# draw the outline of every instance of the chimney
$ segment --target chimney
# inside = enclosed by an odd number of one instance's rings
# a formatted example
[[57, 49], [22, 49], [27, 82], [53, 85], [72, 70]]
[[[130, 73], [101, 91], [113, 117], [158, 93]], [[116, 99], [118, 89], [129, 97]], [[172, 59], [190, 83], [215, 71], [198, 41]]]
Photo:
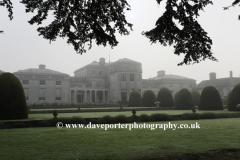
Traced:
[[99, 61], [99, 65], [104, 66], [105, 66], [105, 58], [100, 58]]
[[46, 67], [46, 65], [40, 64], [39, 67], [39, 69], [45, 69]]
[[210, 80], [215, 80], [216, 78], [216, 73], [214, 72], [212, 72], [208, 75], [210, 76]]
[[232, 78], [232, 71], [230, 71], [230, 78]]
[[158, 78], [160, 76], [161, 76], [165, 75], [165, 71], [163, 70], [159, 71], [157, 73]]

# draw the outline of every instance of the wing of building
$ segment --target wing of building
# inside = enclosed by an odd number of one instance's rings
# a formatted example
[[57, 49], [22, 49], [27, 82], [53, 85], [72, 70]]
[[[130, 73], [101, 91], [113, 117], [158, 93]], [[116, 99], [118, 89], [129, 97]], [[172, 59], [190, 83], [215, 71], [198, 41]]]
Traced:
[[142, 64], [138, 62], [125, 58], [119, 60], [111, 63], [106, 63], [104, 58], [100, 58], [99, 61], [94, 61], [91, 63], [74, 71], [74, 77], [71, 77], [67, 74], [52, 70], [47, 69], [45, 65], [39, 65], [39, 68], [33, 68], [24, 70], [20, 70], [13, 73], [18, 77], [22, 83], [27, 101], [29, 103], [112, 103], [120, 100], [124, 103], [127, 103], [131, 92], [136, 90], [142, 93], [146, 90], [152, 89], [156, 95], [162, 87], [166, 87], [170, 89], [173, 95], [182, 88], [186, 88], [190, 90], [196, 85], [196, 80], [176, 75], [166, 75], [164, 71], [159, 71], [156, 77], [148, 79], [142, 79]]
[[200, 94], [204, 88], [208, 86], [213, 86], [219, 91], [221, 98], [227, 98], [228, 94], [234, 87], [236, 85], [240, 83], [240, 78], [238, 77], [233, 77], [232, 75], [232, 71], [230, 71], [230, 76], [226, 78], [222, 78], [218, 79], [216, 78], [216, 74], [215, 72], [211, 72], [209, 75], [209, 80], [205, 80], [200, 82], [194, 89], [195, 90], [197, 90]]

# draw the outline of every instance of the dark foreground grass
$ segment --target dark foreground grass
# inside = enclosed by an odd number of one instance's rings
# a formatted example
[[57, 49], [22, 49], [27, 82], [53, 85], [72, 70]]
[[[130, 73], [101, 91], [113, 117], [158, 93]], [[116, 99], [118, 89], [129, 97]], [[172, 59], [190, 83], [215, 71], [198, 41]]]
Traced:
[[[227, 149], [240, 149], [240, 118], [234, 118], [232, 119], [197, 120], [200, 125], [201, 129], [178, 129], [174, 130], [170, 129], [165, 130], [159, 129], [154, 130], [146, 129], [133, 129], [130, 131], [127, 129], [109, 129], [106, 131], [103, 129], [65, 129], [67, 128], [58, 129], [54, 127], [44, 128], [5, 129], [0, 129], [0, 159], [6, 160], [11, 159], [17, 160], [24, 159], [37, 159], [42, 160], [53, 159], [60, 160], [93, 159], [141, 159], [158, 158], [170, 154], [199, 153], [206, 152], [210, 150]], [[191, 124], [197, 122], [189, 119], [188, 121], [171, 121], [172, 124]], [[150, 124], [159, 124], [163, 123], [167, 124], [170, 122], [156, 122]]]

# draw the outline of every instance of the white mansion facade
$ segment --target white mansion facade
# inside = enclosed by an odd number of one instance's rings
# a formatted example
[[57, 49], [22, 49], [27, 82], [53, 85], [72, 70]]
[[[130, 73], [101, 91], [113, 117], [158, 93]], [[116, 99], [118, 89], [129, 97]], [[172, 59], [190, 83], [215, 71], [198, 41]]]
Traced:
[[104, 58], [100, 58], [99, 62], [95, 61], [81, 68], [74, 71], [74, 77], [72, 77], [67, 74], [47, 69], [45, 65], [39, 65], [39, 68], [28, 69], [15, 72], [13, 74], [20, 79], [25, 93], [26, 99], [28, 103], [112, 103], [120, 100], [124, 103], [128, 101], [131, 92], [135, 90], [139, 91], [141, 94], [146, 90], [152, 90], [157, 95], [158, 91], [163, 87], [169, 88], [173, 95], [182, 88], [186, 88], [191, 91], [196, 85], [196, 80], [175, 75], [165, 75], [165, 71], [159, 71], [156, 77], [148, 79], [142, 79], [142, 67], [141, 63], [126, 58], [110, 63], [106, 63]]

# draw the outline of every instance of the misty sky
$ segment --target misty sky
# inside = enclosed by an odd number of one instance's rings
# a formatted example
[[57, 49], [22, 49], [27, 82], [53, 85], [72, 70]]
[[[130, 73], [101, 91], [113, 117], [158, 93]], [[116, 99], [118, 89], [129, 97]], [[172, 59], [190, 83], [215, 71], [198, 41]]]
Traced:
[[[116, 36], [119, 42], [118, 46], [113, 48], [93, 45], [92, 49], [81, 55], [75, 52], [73, 46], [66, 43], [66, 39], [59, 38], [50, 44], [48, 40], [46, 40], [39, 36], [36, 30], [38, 26], [29, 24], [28, 21], [35, 14], [29, 13], [25, 13], [25, 7], [16, 0], [13, 0], [13, 13], [14, 18], [11, 22], [8, 17], [8, 13], [6, 8], [0, 7], [0, 30], [4, 30], [4, 34], [0, 34], [0, 70], [7, 72], [14, 72], [20, 70], [31, 68], [38, 68], [38, 64], [45, 64], [46, 68], [62, 72], [73, 76], [74, 71], [94, 61], [98, 61], [103, 56], [109, 63], [109, 51], [110, 53], [110, 61], [113, 62], [119, 59], [126, 58], [137, 61], [142, 63], [143, 74], [143, 79], [147, 79], [156, 76], [158, 70], [165, 70], [166, 74], [170, 74], [182, 76], [194, 79], [199, 83], [203, 80], [209, 80], [209, 72], [216, 72], [218, 78], [222, 78], [229, 77], [229, 71], [232, 70], [234, 77], [240, 77], [240, 21], [237, 19], [240, 14], [240, 7], [231, 7], [230, 10], [223, 10], [223, 7], [229, 6], [234, 1], [224, 0], [214, 1], [214, 4], [206, 7], [205, 12], [201, 11], [198, 20], [203, 28], [213, 40], [212, 51], [219, 62], [207, 60], [203, 61], [198, 64], [191, 65], [177, 66], [183, 59], [183, 56], [178, 56], [173, 54], [173, 47], [165, 47], [160, 44], [151, 44], [147, 38], [141, 35], [141, 31], [150, 31], [154, 26], [156, 21], [164, 11], [165, 1], [159, 6], [155, 0], [128, 0], [132, 10], [126, 13], [128, 21], [134, 25], [133, 30], [129, 36]], [[51, 21], [51, 17], [44, 23], [47, 24]]]

